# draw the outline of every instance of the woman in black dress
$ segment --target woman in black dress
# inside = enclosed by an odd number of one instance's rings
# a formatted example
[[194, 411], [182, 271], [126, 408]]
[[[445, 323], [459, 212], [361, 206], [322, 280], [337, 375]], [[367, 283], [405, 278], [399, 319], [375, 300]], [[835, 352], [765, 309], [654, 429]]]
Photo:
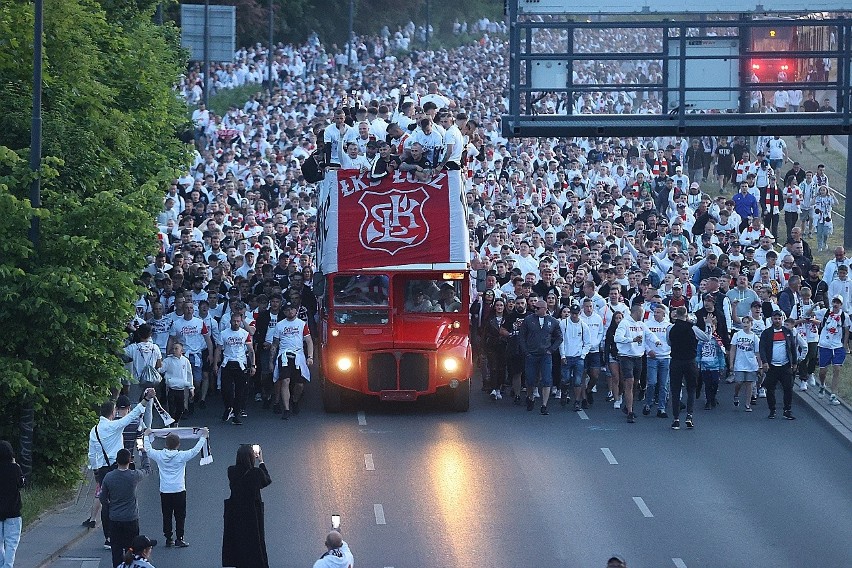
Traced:
[[[237, 568], [268, 568], [269, 564], [265, 542], [264, 519], [264, 505], [259, 491], [272, 483], [258, 446], [257, 452], [249, 445], [241, 445], [237, 452], [236, 464], [228, 468], [228, 473], [231, 495], [225, 502], [223, 541], [222, 550], [222, 566]], [[255, 466], [256, 459], [259, 463]]]

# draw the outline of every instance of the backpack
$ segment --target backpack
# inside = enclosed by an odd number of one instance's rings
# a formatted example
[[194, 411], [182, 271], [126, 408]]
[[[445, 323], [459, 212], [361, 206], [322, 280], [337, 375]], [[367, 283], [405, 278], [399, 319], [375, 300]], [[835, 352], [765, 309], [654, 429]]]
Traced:
[[304, 162], [301, 166], [301, 172], [305, 179], [309, 183], [316, 183], [324, 179], [324, 156], [321, 150], [318, 149], [311, 154]]

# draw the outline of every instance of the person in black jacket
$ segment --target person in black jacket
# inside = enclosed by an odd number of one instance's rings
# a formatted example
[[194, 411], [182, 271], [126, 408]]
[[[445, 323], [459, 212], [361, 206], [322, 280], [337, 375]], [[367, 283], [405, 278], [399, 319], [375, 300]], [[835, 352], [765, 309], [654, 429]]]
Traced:
[[520, 347], [525, 359], [525, 371], [527, 387], [527, 410], [531, 411], [534, 406], [534, 390], [540, 378], [541, 385], [542, 405], [540, 411], [542, 415], [548, 415], [547, 405], [553, 381], [552, 372], [552, 354], [557, 352], [563, 339], [558, 320], [547, 314], [547, 303], [543, 300], [538, 300], [535, 305], [535, 312], [524, 318], [519, 335]]
[[262, 453], [259, 446], [241, 445], [237, 452], [236, 464], [228, 468], [228, 476], [231, 493], [229, 499], [225, 500], [222, 554], [222, 566], [238, 568], [268, 568], [269, 564], [265, 541], [264, 506], [261, 496], [261, 490], [271, 484], [271, 479], [263, 460]]
[[[667, 332], [667, 342], [671, 346], [670, 381], [671, 405], [673, 417], [671, 428], [675, 430], [680, 429], [681, 389], [685, 382], [687, 394], [687, 406], [686, 425], [688, 429], [693, 427], [693, 410], [698, 373], [696, 358], [698, 341], [710, 341], [710, 336], [688, 320], [687, 308], [682, 306], [675, 310], [673, 325]], [[712, 333], [716, 320], [711, 313], [705, 317]]]
[[766, 376], [763, 386], [766, 390], [767, 402], [770, 411], [768, 419], [776, 419], [776, 403], [775, 390], [780, 381], [783, 391], [783, 417], [789, 420], [795, 419], [791, 412], [793, 389], [793, 373], [797, 360], [797, 344], [792, 331], [783, 325], [785, 314], [780, 310], [775, 310], [771, 315], [772, 326], [766, 329], [760, 334], [759, 349], [760, 356]]
[[22, 524], [21, 510], [22, 502], [20, 490], [24, 485], [24, 478], [20, 466], [16, 463], [13, 448], [7, 440], [0, 440], [0, 528], [0, 537], [0, 566], [13, 566], [21, 534]]
[[[282, 295], [277, 293], [272, 295], [269, 301], [269, 306], [262, 306], [255, 323], [255, 360], [260, 362], [260, 391], [263, 402], [263, 408], [267, 409], [271, 406], [273, 389], [272, 374], [273, 370], [269, 365], [269, 350], [272, 346], [270, 330], [274, 329], [275, 325], [286, 316], [281, 308], [283, 301]], [[274, 411], [280, 414], [282, 410], [279, 404]]]

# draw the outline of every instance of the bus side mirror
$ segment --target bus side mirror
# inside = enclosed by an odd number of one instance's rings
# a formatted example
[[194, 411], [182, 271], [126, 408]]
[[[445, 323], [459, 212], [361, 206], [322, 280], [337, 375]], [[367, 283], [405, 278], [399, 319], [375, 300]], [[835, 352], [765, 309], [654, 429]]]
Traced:
[[476, 286], [477, 292], [483, 293], [486, 289], [486, 280], [487, 270], [481, 269], [476, 270]]
[[321, 272], [315, 272], [313, 276], [313, 285], [312, 290], [316, 296], [325, 296], [325, 275]]

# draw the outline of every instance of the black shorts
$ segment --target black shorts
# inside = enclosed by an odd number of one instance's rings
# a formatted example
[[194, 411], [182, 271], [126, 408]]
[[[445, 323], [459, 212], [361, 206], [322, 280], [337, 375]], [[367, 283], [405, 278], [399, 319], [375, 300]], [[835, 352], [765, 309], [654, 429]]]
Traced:
[[201, 352], [202, 364], [202, 372], [209, 372], [213, 370], [212, 366], [210, 364], [208, 359], [209, 355], [209, 349], [205, 349]]
[[286, 357], [286, 364], [283, 364], [280, 358], [278, 363], [279, 367], [279, 381], [289, 378], [290, 382], [296, 384], [304, 384], [307, 382], [300, 371], [297, 367], [295, 361], [295, 357]]

